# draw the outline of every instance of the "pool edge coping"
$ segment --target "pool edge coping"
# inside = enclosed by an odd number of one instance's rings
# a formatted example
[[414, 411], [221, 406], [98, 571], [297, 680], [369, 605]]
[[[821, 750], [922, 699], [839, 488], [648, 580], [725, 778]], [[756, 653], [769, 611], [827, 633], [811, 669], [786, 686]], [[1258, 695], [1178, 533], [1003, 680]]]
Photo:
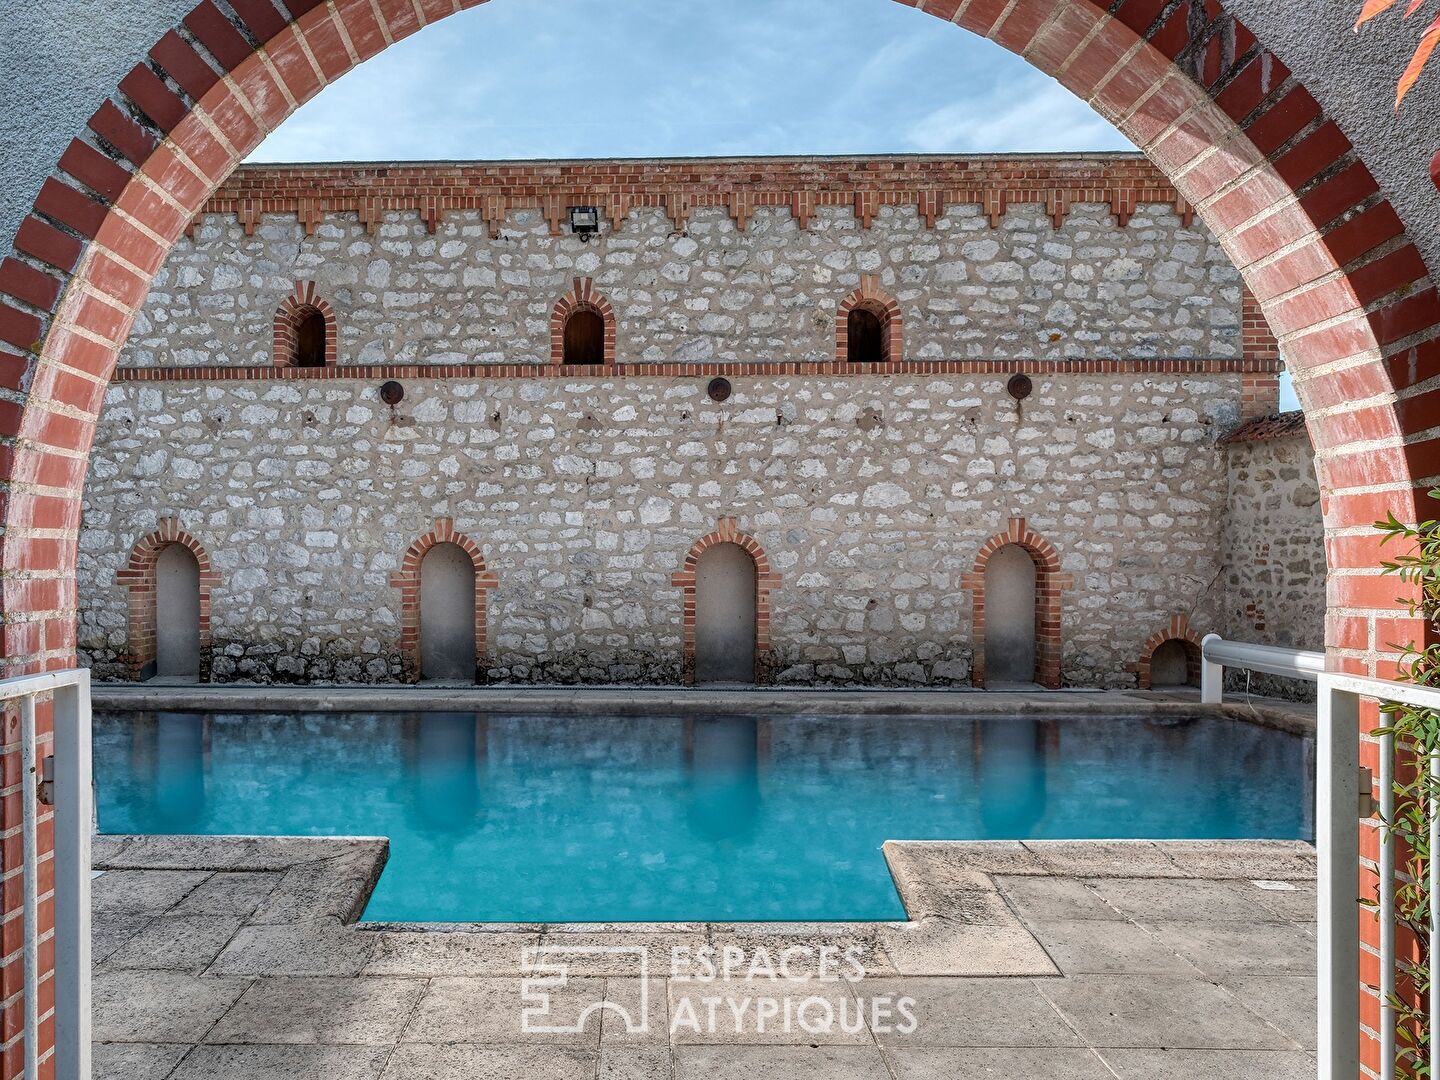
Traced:
[[[291, 837], [105, 834], [95, 837], [95, 868], [105, 870], [208, 870], [215, 872], [267, 870], [281, 873], [279, 883], [241, 928], [253, 939], [297, 934], [292, 947], [317, 935], [373, 934], [372, 951], [386, 938], [401, 945], [461, 934], [485, 944], [522, 937], [556, 950], [577, 944], [623, 947], [685, 937], [717, 947], [735, 943], [775, 950], [841, 942], [864, 949], [879, 974], [992, 977], [1009, 976], [1058, 977], [1061, 973], [1048, 952], [1004, 897], [995, 879], [1013, 876], [1311, 881], [1315, 875], [1315, 849], [1304, 841], [1248, 840], [888, 841], [881, 847], [908, 917], [905, 921], [562, 923], [359, 923], [388, 856], [389, 841], [382, 837]], [[243, 956], [226, 963], [229, 945], [215, 961], [216, 973], [244, 973]]]

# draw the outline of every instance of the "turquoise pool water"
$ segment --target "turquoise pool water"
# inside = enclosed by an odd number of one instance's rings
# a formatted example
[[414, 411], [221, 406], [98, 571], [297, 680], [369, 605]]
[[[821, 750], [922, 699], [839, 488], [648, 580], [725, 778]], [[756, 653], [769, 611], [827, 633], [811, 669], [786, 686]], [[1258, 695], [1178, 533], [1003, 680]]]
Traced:
[[643, 717], [540, 718], [463, 713], [310, 715], [131, 713], [95, 717], [95, 757], [100, 827], [104, 832], [386, 835], [392, 843], [389, 863], [365, 913], [366, 920], [440, 921], [811, 920], [904, 918], [879, 845], [886, 839], [1139, 838], [1310, 838], [1308, 740], [1226, 719], [1148, 720], [1132, 717], [1066, 719]]

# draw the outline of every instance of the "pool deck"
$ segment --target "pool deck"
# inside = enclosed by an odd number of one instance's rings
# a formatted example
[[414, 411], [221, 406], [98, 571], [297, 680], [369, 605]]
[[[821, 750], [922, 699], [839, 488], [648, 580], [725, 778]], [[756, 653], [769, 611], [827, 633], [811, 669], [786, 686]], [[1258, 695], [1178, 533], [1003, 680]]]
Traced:
[[[187, 837], [98, 837], [94, 889], [96, 1080], [511, 1080], [760, 1080], [918, 1080], [983, 1077], [1013, 1080], [1288, 1080], [1314, 1076], [1315, 946], [1314, 851], [1306, 844], [1274, 841], [891, 842], [884, 849], [910, 921], [893, 923], [420, 926], [354, 924], [385, 861], [387, 842], [376, 838]], [[696, 956], [705, 946], [736, 949], [746, 965], [793, 956], [787, 976], [708, 983], [667, 977], [673, 956]], [[544, 1032], [522, 1022], [522, 949], [549, 949], [569, 967], [538, 1005], [575, 1030]], [[836, 1014], [863, 1008], [864, 1022], [818, 1031], [757, 1022], [758, 999], [787, 999]], [[819, 978], [819, 947], [853, 951], [855, 981]], [[912, 999], [913, 1031], [891, 1005]]]

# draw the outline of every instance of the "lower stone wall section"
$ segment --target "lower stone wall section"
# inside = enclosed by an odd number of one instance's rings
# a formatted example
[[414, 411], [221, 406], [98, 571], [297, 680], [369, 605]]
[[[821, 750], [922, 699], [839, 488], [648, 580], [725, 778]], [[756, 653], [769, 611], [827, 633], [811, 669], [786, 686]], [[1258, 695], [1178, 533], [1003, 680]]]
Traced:
[[[1065, 685], [1135, 686], [1134, 664], [1153, 632], [1201, 605], [1223, 573], [1219, 544], [1235, 494], [1215, 435], [1236, 420], [1242, 393], [1240, 374], [1036, 375], [1033, 395], [1019, 404], [1005, 393], [1005, 376], [739, 377], [727, 402], [710, 401], [704, 379], [579, 377], [547, 380], [409, 379], [399, 406], [382, 404], [375, 380], [120, 383], [109, 389], [86, 495], [80, 562], [80, 649], [99, 677], [126, 678], [127, 595], [117, 576], [135, 542], [172, 516], [211, 553], [215, 574], [210, 610], [212, 680], [385, 682], [406, 679], [401, 591], [391, 583], [411, 545], [444, 518], [479, 547], [488, 571], [488, 677], [496, 682], [681, 682], [683, 591], [671, 582], [691, 547], [728, 517], [764, 549], [780, 582], [769, 595], [770, 669], [778, 684], [966, 684], [974, 655], [972, 596], [962, 586], [984, 543], [1016, 519], [1053, 546], [1068, 581], [1060, 601], [1061, 677]], [[1323, 608], [1323, 576], [1308, 599], [1293, 599], [1304, 617]], [[1319, 539], [1318, 513], [1296, 503], [1305, 538]], [[1276, 627], [1289, 617], [1270, 602]]]
[[[1233, 639], [1323, 652], [1327, 564], [1313, 451], [1298, 413], [1246, 424], [1222, 445], [1228, 460], [1229, 482], [1223, 544], [1224, 571], [1223, 588], [1215, 593], [1222, 607], [1212, 614], [1213, 630]], [[1260, 674], [1231, 673], [1231, 689], [1313, 701], [1314, 685]]]

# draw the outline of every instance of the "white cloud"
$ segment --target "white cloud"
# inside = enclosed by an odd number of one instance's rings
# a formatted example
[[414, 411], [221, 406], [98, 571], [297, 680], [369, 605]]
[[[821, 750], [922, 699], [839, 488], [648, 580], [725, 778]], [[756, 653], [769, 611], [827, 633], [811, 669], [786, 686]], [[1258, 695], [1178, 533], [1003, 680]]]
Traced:
[[878, 0], [695, 0], [683, 5], [653, 5], [631, 0], [493, 0], [403, 40], [327, 89], [293, 116], [252, 156], [253, 160], [390, 160], [416, 158], [473, 158], [1109, 149], [1128, 145], [1112, 128], [1053, 83], [995, 45], [907, 7]]
[[950, 102], [919, 118], [905, 133], [912, 148], [922, 152], [1065, 151], [1099, 149], [1133, 149], [1133, 145], [1087, 105], [1048, 77], [1027, 71], [1024, 86]]

